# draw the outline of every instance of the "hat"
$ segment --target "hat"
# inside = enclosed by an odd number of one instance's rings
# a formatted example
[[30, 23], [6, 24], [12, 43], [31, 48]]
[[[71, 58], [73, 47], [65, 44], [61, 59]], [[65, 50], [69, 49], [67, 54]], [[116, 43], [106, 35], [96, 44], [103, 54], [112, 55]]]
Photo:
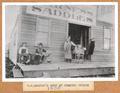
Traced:
[[22, 42], [21, 46], [22, 45], [27, 44], [27, 42]]
[[42, 43], [38, 43], [38, 45], [44, 45]]
[[94, 38], [90, 38], [92, 39], [88, 39], [90, 40], [94, 40]]

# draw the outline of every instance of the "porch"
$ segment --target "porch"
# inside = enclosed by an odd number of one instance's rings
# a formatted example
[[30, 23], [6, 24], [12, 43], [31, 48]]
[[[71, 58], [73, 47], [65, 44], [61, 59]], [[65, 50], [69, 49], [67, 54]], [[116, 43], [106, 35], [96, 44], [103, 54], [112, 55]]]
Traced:
[[[79, 63], [75, 63], [71, 62], [73, 63], [60, 62], [54, 63], [56, 62], [52, 63], [44, 63], [37, 65], [26, 65], [18, 63], [19, 67], [21, 68], [23, 72], [23, 76], [21, 77], [26, 78], [68, 78], [85, 77], [110, 77], [114, 76], [114, 63], [112, 62], [95, 62], [85, 61], [87, 62]], [[15, 71], [14, 75], [16, 73]]]

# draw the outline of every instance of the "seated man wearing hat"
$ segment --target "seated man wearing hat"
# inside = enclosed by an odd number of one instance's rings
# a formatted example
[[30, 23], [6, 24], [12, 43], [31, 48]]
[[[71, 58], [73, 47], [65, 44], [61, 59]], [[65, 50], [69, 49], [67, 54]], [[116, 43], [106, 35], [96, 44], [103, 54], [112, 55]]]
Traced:
[[43, 62], [45, 57], [46, 51], [43, 47], [43, 44], [41, 43], [39, 43], [35, 51], [35, 57], [34, 58], [35, 64], [38, 64]]

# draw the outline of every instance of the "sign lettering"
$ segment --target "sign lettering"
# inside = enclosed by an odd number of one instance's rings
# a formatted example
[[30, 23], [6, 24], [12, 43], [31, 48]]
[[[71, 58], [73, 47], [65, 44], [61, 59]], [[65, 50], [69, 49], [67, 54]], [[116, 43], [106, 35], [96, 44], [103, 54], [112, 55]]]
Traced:
[[71, 6], [61, 5], [56, 5], [52, 6], [54, 5], [49, 6], [51, 5], [43, 6], [39, 6], [35, 5], [37, 6], [27, 6], [27, 8], [26, 13], [35, 14], [37, 15], [50, 17], [55, 18], [62, 19], [70, 21], [77, 22], [81, 24], [88, 25], [94, 25], [96, 24], [95, 20], [96, 22], [96, 16], [95, 11], [92, 11], [89, 9], [90, 10], [86, 9], [76, 8]]

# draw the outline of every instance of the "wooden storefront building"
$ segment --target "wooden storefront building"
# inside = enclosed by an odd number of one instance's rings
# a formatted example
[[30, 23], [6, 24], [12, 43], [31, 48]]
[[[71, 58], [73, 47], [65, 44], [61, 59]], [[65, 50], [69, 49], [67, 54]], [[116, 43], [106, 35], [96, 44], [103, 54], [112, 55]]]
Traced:
[[[64, 62], [64, 53], [63, 46], [64, 48], [64, 43], [68, 35], [71, 36], [71, 40], [75, 43], [81, 44], [82, 46], [87, 47], [89, 42], [89, 39], [94, 38], [95, 42], [95, 49], [92, 57], [92, 61], [93, 63], [98, 62], [102, 62], [106, 63], [107, 62], [114, 63], [114, 32], [115, 34], [114, 27], [114, 18], [113, 21], [112, 22], [106, 21], [111, 19], [115, 17], [111, 16], [111, 15], [114, 11], [113, 10], [115, 9], [109, 9], [109, 8], [114, 8], [114, 7], [108, 6], [108, 7], [104, 7], [104, 9], [101, 9], [101, 6], [74, 6], [63, 5], [65, 6], [60, 5], [56, 6], [51, 5], [49, 6], [25, 6], [21, 8], [21, 11], [19, 15], [18, 14], [18, 19], [13, 33], [11, 45], [12, 49], [9, 51], [12, 51], [16, 49], [18, 51], [19, 48], [22, 42], [27, 42], [28, 47], [31, 54], [35, 53], [35, 46], [40, 42], [42, 42], [45, 47], [51, 51], [52, 51], [52, 61], [53, 63], [60, 62]], [[17, 57], [16, 55], [16, 59], [14, 55], [14, 60], [12, 60], [17, 62]], [[105, 16], [109, 17], [108, 20]], [[101, 11], [105, 9], [107, 9], [105, 11]], [[13, 53], [17, 55], [16, 51], [14, 51], [16, 53]], [[11, 57], [12, 59], [12, 54]]]

